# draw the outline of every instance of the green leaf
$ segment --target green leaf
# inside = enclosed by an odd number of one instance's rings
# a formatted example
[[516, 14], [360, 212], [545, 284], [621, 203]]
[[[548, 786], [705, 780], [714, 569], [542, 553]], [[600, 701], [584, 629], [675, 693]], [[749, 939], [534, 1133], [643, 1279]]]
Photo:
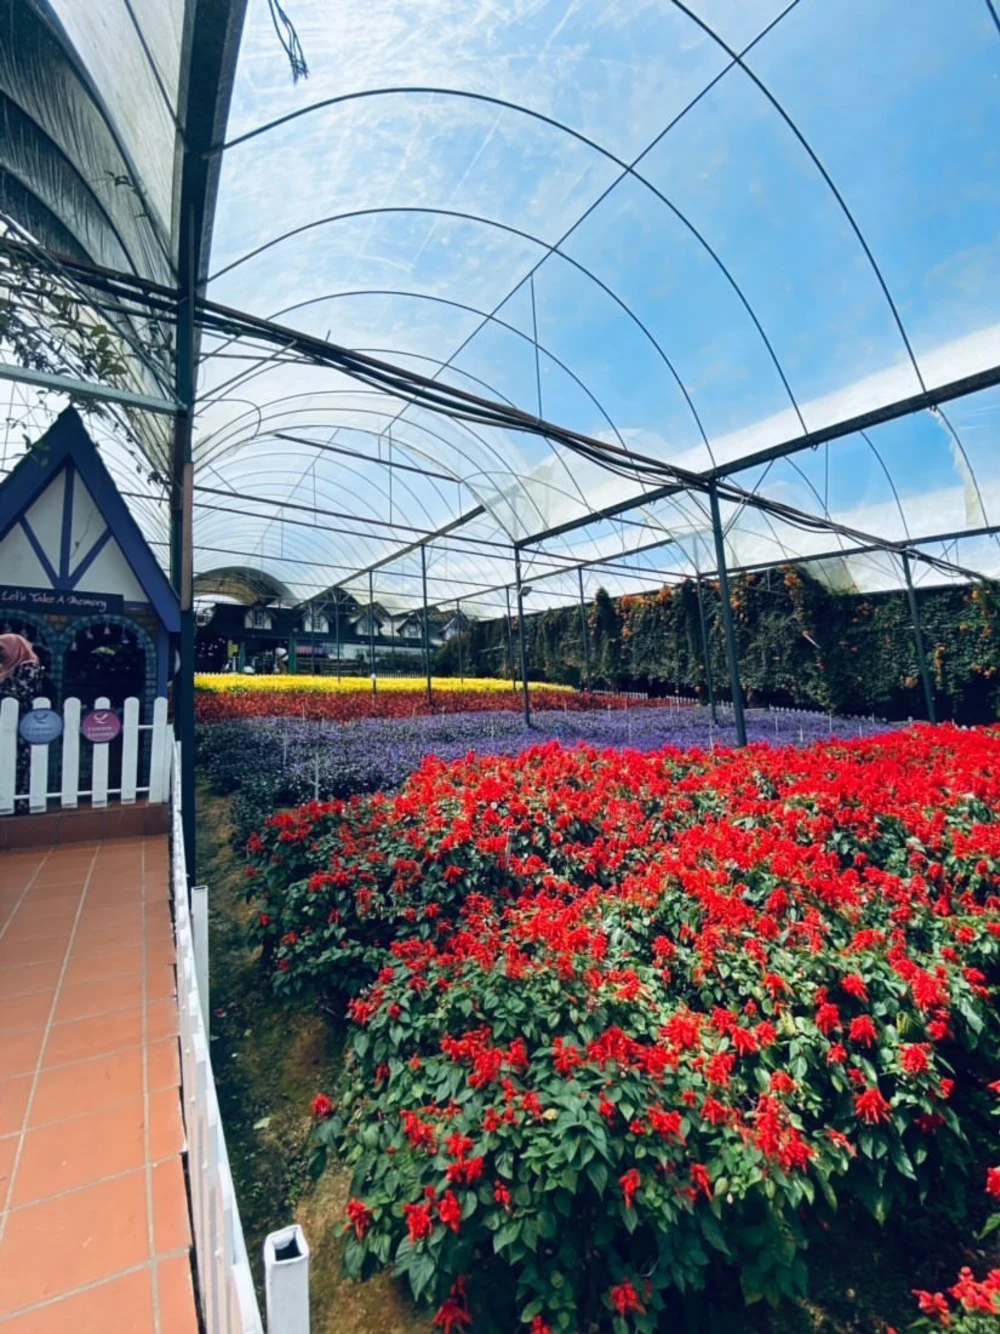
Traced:
[[494, 1253], [498, 1253], [509, 1246], [520, 1237], [521, 1229], [521, 1224], [519, 1220], [512, 1220], [507, 1222], [494, 1234], [493, 1247]]
[[702, 1232], [709, 1244], [728, 1257], [730, 1252], [718, 1220], [710, 1213], [703, 1210], [700, 1214], [700, 1222]]
[[599, 1195], [603, 1195], [607, 1186], [608, 1178], [608, 1170], [605, 1163], [595, 1160], [588, 1164], [586, 1171], [589, 1178], [595, 1189]]
[[431, 1255], [426, 1252], [414, 1253], [409, 1266], [409, 1279], [414, 1298], [419, 1300], [433, 1280], [435, 1269], [435, 1262]]
[[901, 1142], [894, 1138], [889, 1141], [889, 1153], [893, 1164], [902, 1175], [908, 1179], [916, 1181], [917, 1177], [912, 1163]]

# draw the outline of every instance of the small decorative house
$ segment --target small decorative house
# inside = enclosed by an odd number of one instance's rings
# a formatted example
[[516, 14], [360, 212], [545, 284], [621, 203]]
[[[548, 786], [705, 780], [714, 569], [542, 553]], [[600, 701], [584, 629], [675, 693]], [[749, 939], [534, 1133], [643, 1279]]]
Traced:
[[70, 696], [89, 701], [104, 696], [118, 709], [129, 696], [138, 698], [147, 717], [156, 696], [166, 696], [172, 654], [171, 639], [180, 629], [177, 597], [118, 491], [77, 412], [67, 408], [0, 485], [0, 632], [20, 634], [31, 643], [46, 673], [45, 691], [57, 705]]

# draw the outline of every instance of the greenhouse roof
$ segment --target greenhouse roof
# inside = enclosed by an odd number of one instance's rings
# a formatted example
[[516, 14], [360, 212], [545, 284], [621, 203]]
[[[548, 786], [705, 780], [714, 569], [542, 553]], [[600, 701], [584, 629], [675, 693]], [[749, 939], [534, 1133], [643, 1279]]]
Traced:
[[[61, 371], [104, 383], [117, 395], [95, 427], [105, 456], [156, 551], [167, 561], [167, 481], [177, 474], [170, 415], [178, 400], [177, 290], [201, 278], [194, 440], [194, 568], [199, 595], [271, 588], [299, 601], [341, 586], [394, 607], [420, 603], [425, 560], [430, 600], [497, 615], [520, 562], [534, 609], [577, 598], [580, 586], [629, 592], [716, 568], [707, 484], [715, 480], [730, 565], [747, 568], [817, 557], [812, 571], [837, 587], [873, 590], [900, 584], [902, 546], [930, 558], [913, 572], [926, 582], [1000, 573], [1000, 21], [992, 0], [877, 0], [845, 6], [806, 0], [664, 0], [627, 6], [594, 0], [345, 0], [332, 11], [316, 0], [163, 0], [4, 0], [0, 206], [11, 236], [46, 265], [51, 290], [24, 298]], [[59, 332], [66, 292], [112, 330], [115, 360], [70, 360]], [[60, 400], [37, 380], [12, 384], [4, 468]], [[119, 275], [90, 286], [86, 263]]]

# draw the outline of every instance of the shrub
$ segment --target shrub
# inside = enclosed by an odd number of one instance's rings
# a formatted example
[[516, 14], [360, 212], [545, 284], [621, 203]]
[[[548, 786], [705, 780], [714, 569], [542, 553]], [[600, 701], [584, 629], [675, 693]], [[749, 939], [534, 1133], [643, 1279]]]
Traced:
[[[315, 1127], [316, 1169], [333, 1148], [354, 1167], [345, 1260], [355, 1275], [391, 1263], [420, 1297], [442, 1303], [439, 1324], [509, 1322], [500, 1291], [526, 1326], [571, 1332], [586, 1324], [651, 1331], [670, 1293], [702, 1287], [716, 1257], [738, 1271], [746, 1298], [792, 1296], [804, 1290], [808, 1220], [843, 1197], [859, 1198], [878, 1219], [933, 1192], [961, 1208], [975, 1122], [986, 1105], [999, 1044], [989, 1001], [1000, 944], [1000, 900], [993, 890], [1000, 861], [1000, 737], [927, 727], [858, 743], [792, 751], [636, 755], [542, 747], [515, 759], [424, 764], [395, 797], [308, 806], [270, 821], [255, 846], [252, 887], [278, 988], [334, 1000], [348, 993], [353, 1026], [343, 1086]], [[500, 1274], [488, 1306], [466, 1275]]]

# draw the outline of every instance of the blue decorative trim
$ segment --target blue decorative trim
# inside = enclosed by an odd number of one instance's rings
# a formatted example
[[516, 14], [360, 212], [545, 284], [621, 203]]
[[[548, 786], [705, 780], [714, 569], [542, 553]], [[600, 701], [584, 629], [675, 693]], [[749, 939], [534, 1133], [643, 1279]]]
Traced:
[[20, 519], [20, 525], [54, 590], [60, 587], [58, 575], [41, 545], [26, 516], [22, 515]]
[[68, 589], [74, 589], [80, 580], [112, 537], [111, 528], [106, 528], [102, 534], [98, 537], [85, 556], [77, 566], [67, 584]]
[[71, 464], [66, 467], [63, 500], [59, 579], [61, 588], [68, 588], [74, 586], [68, 582], [70, 574], [69, 569], [74, 493], [75, 470]]
[[[64, 411], [50, 429], [20, 461], [0, 488], [0, 541], [18, 523], [36, 498], [67, 463], [73, 465], [93, 498], [106, 523], [116, 538], [135, 576], [160, 620], [169, 632], [179, 633], [180, 617], [177, 597], [147, 544], [134, 518], [122, 499], [99, 454], [75, 410], [69, 408]], [[53, 585], [58, 582], [53, 571]]]

